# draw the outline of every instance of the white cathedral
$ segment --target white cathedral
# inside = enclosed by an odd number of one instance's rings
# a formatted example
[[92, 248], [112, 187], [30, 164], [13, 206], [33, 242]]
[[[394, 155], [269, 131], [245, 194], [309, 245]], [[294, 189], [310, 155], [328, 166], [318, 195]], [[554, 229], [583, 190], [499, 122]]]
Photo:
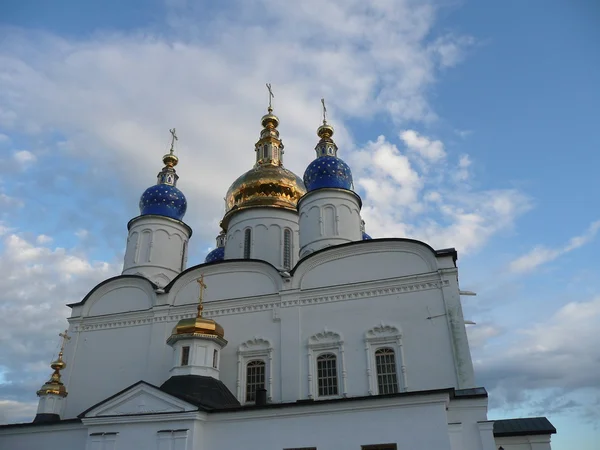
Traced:
[[353, 189], [351, 169], [338, 157], [333, 128], [325, 119], [317, 131], [316, 157], [300, 178], [283, 166], [283, 146], [278, 130], [279, 120], [269, 105], [255, 149], [256, 163], [229, 187], [217, 245], [202, 264], [187, 267], [188, 242], [193, 230], [183, 220], [188, 203], [177, 186], [176, 158], [172, 144], [156, 184], [145, 191], [140, 199], [140, 215], [130, 220], [122, 275], [100, 282], [79, 303], [69, 304], [72, 314], [50, 379], [37, 391], [39, 406], [34, 421], [0, 426], [0, 450], [215, 450], [499, 450], [549, 450], [554, 428], [545, 417], [493, 421], [487, 419], [488, 397], [486, 390], [476, 384], [463, 315], [455, 249], [435, 250], [425, 243], [405, 238], [372, 239], [366, 234], [361, 216], [361, 198]]

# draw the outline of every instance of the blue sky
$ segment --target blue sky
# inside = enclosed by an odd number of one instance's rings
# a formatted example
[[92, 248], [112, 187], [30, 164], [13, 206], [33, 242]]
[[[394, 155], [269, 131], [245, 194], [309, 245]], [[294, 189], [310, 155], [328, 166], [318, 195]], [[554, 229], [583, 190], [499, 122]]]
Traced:
[[[154, 180], [169, 141], [168, 128], [179, 129], [180, 187], [188, 197], [187, 223], [194, 229], [190, 263], [199, 263], [214, 243], [227, 185], [253, 164], [253, 150], [267, 98], [264, 82], [272, 82], [286, 150], [285, 165], [300, 175], [314, 155], [321, 97], [326, 97], [341, 156], [352, 166], [368, 230], [374, 237], [407, 236], [424, 240], [437, 247], [457, 247], [461, 287], [479, 293], [463, 299], [466, 317], [477, 322], [469, 330], [478, 379], [490, 392], [490, 418], [547, 415], [559, 430], [552, 448], [596, 449], [600, 444], [600, 349], [595, 345], [600, 314], [600, 286], [596, 256], [600, 223], [598, 166], [600, 95], [596, 76], [600, 71], [600, 6], [594, 1], [417, 2], [396, 0], [365, 5], [360, 1], [304, 2], [300, 5], [257, 1], [247, 2], [127, 1], [94, 2], [9, 0], [0, 5], [0, 201], [1, 338], [9, 343], [0, 356], [0, 418], [28, 417], [35, 409], [35, 391], [49, 374], [47, 365], [57, 347], [56, 333], [66, 326], [66, 303], [79, 300], [95, 283], [120, 271], [128, 220], [136, 215], [139, 196]], [[44, 324], [32, 333], [30, 323]]]

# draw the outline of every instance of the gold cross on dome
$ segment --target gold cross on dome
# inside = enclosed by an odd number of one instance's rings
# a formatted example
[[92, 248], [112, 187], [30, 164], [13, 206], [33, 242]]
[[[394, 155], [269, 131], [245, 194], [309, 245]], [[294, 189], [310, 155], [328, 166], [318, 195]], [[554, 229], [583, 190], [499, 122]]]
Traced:
[[169, 131], [172, 136], [171, 146], [170, 149], [170, 153], [173, 153], [174, 151], [174, 144], [178, 139], [177, 135], [176, 134], [176, 129], [174, 128], [172, 129], [169, 130]]
[[324, 98], [321, 99], [321, 100], [323, 112], [323, 123], [326, 124], [327, 120], [326, 114], [327, 116], [327, 111]]
[[268, 109], [270, 113], [272, 110], [272, 100], [274, 97], [274, 95], [272, 91], [271, 84], [267, 82], [266, 86], [268, 90], [269, 96], [269, 105]]
[[60, 347], [60, 352], [61, 354], [64, 350], [64, 348], [68, 340], [72, 339], [70, 338], [72, 337], [68, 336], [68, 330], [65, 330], [64, 333], [59, 333], [59, 335], [62, 339], [61, 348]]
[[203, 305], [203, 301], [204, 291], [207, 287], [205, 283], [204, 282], [204, 276], [202, 273], [200, 277], [196, 280], [199, 285], [199, 297], [198, 302], [199, 300], [198, 309], [198, 317], [202, 317]]

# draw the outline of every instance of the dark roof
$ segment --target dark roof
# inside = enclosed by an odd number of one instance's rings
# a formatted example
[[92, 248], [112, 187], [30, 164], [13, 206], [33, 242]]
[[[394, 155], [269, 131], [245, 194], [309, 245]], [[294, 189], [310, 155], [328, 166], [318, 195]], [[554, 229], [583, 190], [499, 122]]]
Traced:
[[160, 390], [197, 406], [212, 409], [221, 409], [241, 406], [236, 398], [221, 381], [208, 376], [190, 375], [181, 375], [179, 376], [173, 376], [160, 386]]
[[[229, 412], [262, 409], [272, 409], [292, 407], [306, 407], [323, 404], [374, 400], [379, 399], [425, 395], [449, 394], [450, 398], [458, 400], [473, 398], [485, 398], [488, 394], [484, 388], [478, 388], [458, 390], [451, 388], [417, 391], [412, 391], [389, 394], [338, 398], [318, 401], [305, 399], [287, 403], [268, 403], [264, 405], [240, 405], [238, 401], [222, 382], [211, 377], [189, 375], [171, 377], [160, 388], [141, 380], [113, 395], [92, 406], [82, 413], [77, 418], [57, 421], [48, 423], [33, 422], [14, 424], [0, 425], [0, 429], [5, 428], [14, 428], [46, 425], [50, 426], [69, 423], [79, 423], [88, 412], [140, 384], [145, 384], [168, 394], [195, 405], [208, 412]], [[557, 432], [552, 426], [552, 433]], [[515, 419], [518, 420], [534, 420], [532, 419]], [[496, 426], [493, 432], [496, 436]], [[496, 421], [500, 422], [511, 422], [509, 421]]]
[[81, 423], [81, 419], [77, 418], [71, 418], [73, 419], [68, 419], [49, 422], [29, 422], [8, 424], [0, 425], [0, 429], [15, 428], [20, 428], [42, 426], [51, 426], [74, 423], [72, 424]]
[[472, 389], [458, 390], [454, 388], [445, 388], [432, 390], [412, 391], [394, 393], [390, 394], [372, 395], [353, 397], [343, 397], [324, 400], [300, 399], [295, 402], [283, 403], [269, 403], [262, 405], [249, 404], [236, 407], [232, 406], [227, 408], [213, 410], [214, 413], [239, 411], [241, 410], [270, 409], [293, 407], [297, 407], [335, 403], [375, 400], [389, 398], [406, 397], [426, 395], [448, 394], [451, 399], [461, 400], [475, 398], [486, 398], [488, 395], [486, 389], [481, 387]]
[[554, 434], [557, 432], [555, 428], [546, 417], [536, 417], [534, 418], [524, 418], [500, 420], [494, 421], [494, 436], [498, 437], [537, 435]]

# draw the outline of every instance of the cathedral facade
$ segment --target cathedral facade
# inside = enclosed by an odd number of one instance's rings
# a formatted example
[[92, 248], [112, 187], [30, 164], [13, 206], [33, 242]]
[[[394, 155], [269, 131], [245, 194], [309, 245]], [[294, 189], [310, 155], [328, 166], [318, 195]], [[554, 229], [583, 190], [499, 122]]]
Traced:
[[162, 450], [254, 449], [479, 450], [550, 450], [550, 435], [556, 431], [545, 418], [493, 421], [487, 419], [488, 393], [476, 383], [461, 304], [455, 249], [435, 250], [425, 243], [409, 239], [370, 239], [361, 217], [362, 200], [354, 190], [351, 169], [338, 155], [333, 128], [325, 119], [317, 131], [316, 156], [301, 178], [283, 166], [284, 148], [278, 130], [279, 120], [269, 105], [255, 149], [255, 165], [231, 184], [226, 196], [226, 208], [216, 246], [201, 264], [187, 267], [188, 243], [193, 231], [183, 220], [188, 202], [177, 186], [177, 158], [171, 146], [155, 184], [142, 193], [139, 215], [129, 222], [123, 274], [99, 283], [80, 302], [70, 305], [69, 327], [49, 380], [40, 388], [38, 412], [33, 422], [0, 426], [0, 449], [25, 450], [37, 448], [73, 450], [155, 449]]

